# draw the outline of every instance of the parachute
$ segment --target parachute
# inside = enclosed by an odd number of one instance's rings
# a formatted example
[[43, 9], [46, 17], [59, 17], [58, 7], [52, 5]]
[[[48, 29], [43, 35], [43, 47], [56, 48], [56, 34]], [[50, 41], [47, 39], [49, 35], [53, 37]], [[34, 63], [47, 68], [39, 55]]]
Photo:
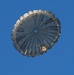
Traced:
[[21, 53], [26, 56], [33, 56], [31, 57], [37, 56], [41, 54], [48, 52], [46, 51], [48, 50], [57, 42], [61, 32], [60, 29], [60, 23], [59, 19], [55, 17], [55, 15], [51, 12], [44, 10], [32, 10], [34, 11], [29, 11], [29, 12], [24, 14], [24, 15], [19, 18], [14, 26], [11, 37], [12, 37], [13, 43], [13, 44], [17, 50]]

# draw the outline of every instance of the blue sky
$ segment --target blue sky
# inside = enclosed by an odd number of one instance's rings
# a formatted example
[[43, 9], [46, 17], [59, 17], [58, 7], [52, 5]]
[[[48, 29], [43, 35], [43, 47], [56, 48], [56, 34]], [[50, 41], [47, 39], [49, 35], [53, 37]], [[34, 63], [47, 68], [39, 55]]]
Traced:
[[[0, 75], [74, 75], [74, 43], [73, 45], [74, 41], [74, 0], [0, 0], [0, 43], [1, 41], [0, 48]], [[14, 47], [12, 43], [11, 37], [11, 33], [14, 25], [18, 18], [22, 15], [30, 10], [34, 10], [36, 9], [42, 9], [46, 10], [51, 11], [60, 19], [61, 23], [61, 32], [62, 32], [58, 42], [46, 53], [42, 55], [38, 56], [34, 58], [24, 56], [17, 51]]]

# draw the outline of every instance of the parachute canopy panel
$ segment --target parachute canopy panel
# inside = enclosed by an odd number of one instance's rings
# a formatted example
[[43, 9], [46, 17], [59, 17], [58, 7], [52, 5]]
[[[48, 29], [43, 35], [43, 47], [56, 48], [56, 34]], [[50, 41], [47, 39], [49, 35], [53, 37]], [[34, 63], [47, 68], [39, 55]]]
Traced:
[[60, 35], [60, 23], [59, 19], [55, 17], [55, 15], [51, 12], [50, 12], [43, 10], [33, 10], [35, 11], [30, 11], [22, 16], [21, 16], [19, 20], [17, 20], [16, 25], [15, 23], [14, 28], [12, 32], [12, 36], [13, 44], [17, 50], [23, 54], [23, 55], [30, 56], [36, 56], [44, 53], [49, 49], [57, 42]]

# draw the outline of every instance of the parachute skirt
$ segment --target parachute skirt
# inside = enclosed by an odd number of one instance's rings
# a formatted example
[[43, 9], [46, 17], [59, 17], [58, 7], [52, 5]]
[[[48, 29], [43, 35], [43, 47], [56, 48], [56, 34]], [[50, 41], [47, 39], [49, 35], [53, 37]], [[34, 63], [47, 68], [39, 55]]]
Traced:
[[55, 15], [51, 12], [50, 12], [43, 10], [33, 10], [35, 11], [30, 11], [19, 18], [14, 26], [12, 33], [11, 37], [12, 35], [12, 38], [14, 47], [21, 53], [26, 56], [31, 56], [33, 57], [44, 53], [48, 51], [46, 50], [48, 50], [57, 42], [60, 35], [60, 23], [59, 19], [55, 17]]

